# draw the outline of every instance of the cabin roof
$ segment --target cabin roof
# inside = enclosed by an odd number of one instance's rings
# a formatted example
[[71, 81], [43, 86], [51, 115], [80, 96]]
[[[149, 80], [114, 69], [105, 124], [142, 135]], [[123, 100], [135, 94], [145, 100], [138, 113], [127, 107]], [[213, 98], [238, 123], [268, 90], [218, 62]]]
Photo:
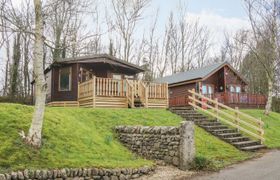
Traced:
[[45, 73], [46, 73], [51, 70], [53, 66], [57, 65], [70, 64], [81, 63], [79, 64], [85, 63], [83, 64], [89, 63], [87, 64], [94, 63], [101, 63], [118, 66], [131, 69], [138, 73], [146, 71], [141, 67], [137, 65], [130, 63], [120, 59], [108, 54], [94, 54], [96, 55], [83, 56], [79, 57], [65, 58], [58, 59], [57, 61], [53, 63], [46, 69], [45, 68]]
[[211, 65], [205, 66], [204, 67], [191, 70], [184, 72], [177, 73], [169, 76], [164, 76], [166, 77], [156, 79], [156, 82], [163, 83], [174, 84], [178, 83], [183, 82], [194, 80], [201, 80], [208, 77], [210, 75], [217, 71], [226, 65], [232, 70], [246, 83], [246, 80], [232, 67], [229, 63], [225, 61], [225, 62], [216, 63]]

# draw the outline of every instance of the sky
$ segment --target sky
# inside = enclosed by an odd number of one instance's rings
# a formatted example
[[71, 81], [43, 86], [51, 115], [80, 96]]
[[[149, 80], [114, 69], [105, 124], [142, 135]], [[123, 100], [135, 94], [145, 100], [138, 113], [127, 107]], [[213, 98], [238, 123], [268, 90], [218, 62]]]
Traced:
[[[245, 28], [249, 28], [250, 26], [244, 6], [243, 0], [152, 0], [150, 6], [147, 10], [146, 17], [144, 17], [140, 25], [144, 28], [151, 23], [151, 17], [154, 17], [159, 8], [158, 25], [158, 31], [161, 31], [160, 35], [164, 29], [170, 13], [172, 11], [174, 12], [178, 10], [178, 6], [179, 2], [184, 2], [187, 6], [188, 16], [186, 17], [186, 21], [191, 21], [199, 19], [200, 24], [207, 26], [210, 32], [211, 47], [210, 51], [209, 56], [214, 56], [218, 54], [221, 46], [224, 40], [224, 34], [226, 33], [232, 35], [240, 29]], [[5, 62], [2, 61], [2, 58], [5, 57], [4, 52], [0, 50], [0, 69], [3, 70]], [[15, 5], [19, 5], [23, 0], [13, 0]], [[0, 72], [0, 85], [3, 80], [3, 73]], [[141, 38], [143, 34], [139, 34], [139, 38]]]
[[[250, 28], [250, 26], [245, 9], [243, 0], [153, 0], [152, 4], [154, 11], [159, 6], [159, 26], [164, 28], [166, 22], [171, 11], [175, 11], [178, 9], [178, 5], [181, 1], [187, 5], [188, 17], [185, 19], [191, 21], [199, 19], [201, 25], [206, 25], [210, 31], [211, 35], [211, 41], [213, 46], [211, 55], [215, 55], [217, 53], [224, 40], [224, 34], [226, 33], [232, 35], [240, 29], [245, 28]], [[150, 12], [152, 13], [156, 11]]]

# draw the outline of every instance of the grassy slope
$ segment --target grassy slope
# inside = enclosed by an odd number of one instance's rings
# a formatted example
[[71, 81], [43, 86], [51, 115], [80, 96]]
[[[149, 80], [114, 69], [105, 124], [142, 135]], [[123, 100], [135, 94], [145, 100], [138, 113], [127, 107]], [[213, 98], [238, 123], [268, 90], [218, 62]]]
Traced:
[[[125, 148], [114, 138], [113, 127], [117, 125], [143, 125], [150, 126], [155, 125], [168, 126], [179, 125], [181, 118], [165, 110], [137, 109], [96, 109], [74, 108], [46, 108], [45, 120], [43, 130], [43, 147], [39, 150], [33, 150], [23, 144], [17, 133], [22, 130], [27, 131], [32, 117], [33, 107], [14, 104], [0, 104], [0, 167], [0, 171], [5, 171], [10, 169], [39, 168], [81, 167], [95, 166], [98, 167], [135, 167], [152, 164], [152, 162], [135, 156]], [[196, 144], [197, 154], [204, 157], [212, 161], [214, 166], [218, 167], [248, 158], [251, 154], [244, 153], [237, 150], [231, 146], [208, 134], [200, 128], [196, 128]]]
[[272, 112], [268, 115], [269, 116], [264, 115], [264, 110], [253, 109], [249, 109], [245, 110], [246, 109], [242, 110], [242, 111], [249, 114], [254, 117], [258, 118], [260, 117], [265, 123], [265, 127], [264, 125], [265, 131], [265, 145], [270, 148], [280, 148], [280, 113]]
[[[261, 118], [261, 120], [265, 123], [264, 127], [265, 133], [265, 145], [270, 148], [280, 148], [280, 113], [272, 112], [268, 115], [269, 116], [264, 115], [264, 110], [258, 109], [241, 109], [241, 111], [252, 116], [256, 118]], [[199, 111], [207, 116], [209, 116], [207, 114]], [[226, 118], [227, 117], [222, 115], [222, 117]], [[227, 112], [230, 112], [226, 110], [224, 110]], [[234, 115], [232, 112], [231, 114], [234, 116]], [[248, 128], [247, 126], [244, 127]]]

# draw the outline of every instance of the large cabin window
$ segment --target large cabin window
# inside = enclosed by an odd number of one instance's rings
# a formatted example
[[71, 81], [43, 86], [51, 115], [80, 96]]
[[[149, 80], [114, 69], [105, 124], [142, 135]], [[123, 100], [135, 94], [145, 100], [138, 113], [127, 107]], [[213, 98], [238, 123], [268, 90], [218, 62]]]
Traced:
[[241, 93], [241, 86], [239, 85], [230, 85], [230, 92], [233, 93]]
[[67, 67], [65, 68], [61, 68], [59, 71], [59, 91], [71, 91], [71, 67]]
[[214, 92], [213, 85], [208, 84], [204, 84], [203, 86], [202, 84], [202, 94], [213, 94]]

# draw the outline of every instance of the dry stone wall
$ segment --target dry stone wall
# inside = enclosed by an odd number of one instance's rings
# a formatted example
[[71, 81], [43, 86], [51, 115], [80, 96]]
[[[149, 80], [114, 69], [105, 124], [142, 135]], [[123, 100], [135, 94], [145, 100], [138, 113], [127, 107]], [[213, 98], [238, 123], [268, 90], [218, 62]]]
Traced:
[[195, 155], [194, 138], [194, 131], [193, 122], [186, 121], [182, 123], [180, 127], [174, 127], [158, 126], [154, 127], [142, 126], [117, 126], [115, 129], [118, 135], [119, 140], [128, 148], [134, 152], [146, 158], [151, 159], [162, 160], [167, 163], [178, 167], [181, 169], [185, 170], [189, 168], [189, 165], [192, 161]]
[[133, 169], [129, 168], [117, 169], [111, 169], [89, 168], [83, 168], [79, 169], [73, 168], [68, 168], [52, 170], [28, 170], [13, 172], [4, 174], [0, 174], [0, 180], [17, 180], [34, 179], [43, 180], [52, 179], [61, 180], [63, 179], [72, 180], [70, 179], [81, 180], [87, 179], [92, 180], [123, 180], [134, 179], [139, 177], [143, 175], [149, 174], [154, 171], [154, 167], [141, 167], [143, 168]]

